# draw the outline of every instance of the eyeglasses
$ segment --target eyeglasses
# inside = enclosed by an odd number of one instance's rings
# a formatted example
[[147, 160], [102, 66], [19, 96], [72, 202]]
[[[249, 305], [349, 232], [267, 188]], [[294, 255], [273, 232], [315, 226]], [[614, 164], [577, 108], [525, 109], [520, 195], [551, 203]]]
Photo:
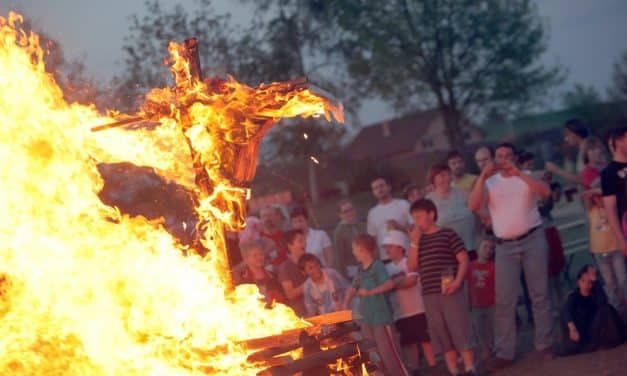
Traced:
[[355, 211], [355, 208], [353, 207], [349, 207], [351, 208], [346, 208], [341, 210], [340, 212], [341, 214], [345, 214]]

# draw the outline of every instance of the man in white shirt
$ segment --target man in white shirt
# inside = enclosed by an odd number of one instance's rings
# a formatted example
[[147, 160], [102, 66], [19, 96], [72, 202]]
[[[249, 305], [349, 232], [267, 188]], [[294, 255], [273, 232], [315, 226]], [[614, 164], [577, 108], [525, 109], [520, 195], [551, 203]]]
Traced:
[[304, 233], [306, 241], [306, 246], [305, 251], [318, 257], [324, 267], [331, 267], [333, 264], [333, 251], [331, 241], [329, 237], [325, 231], [311, 228], [309, 227], [307, 210], [303, 207], [296, 207], [291, 210], [290, 215], [292, 228], [299, 229]]
[[493, 230], [496, 237], [496, 284], [495, 337], [496, 356], [489, 370], [495, 371], [508, 367], [513, 363], [516, 345], [516, 332], [515, 315], [520, 288], [519, 278], [522, 269], [525, 275], [531, 297], [535, 324], [535, 348], [543, 356], [551, 356], [552, 338], [552, 322], [548, 286], [548, 247], [542, 226], [542, 222], [537, 206], [537, 198], [547, 198], [550, 194], [550, 189], [541, 181], [526, 173], [520, 171], [516, 166], [516, 150], [512, 144], [505, 143], [498, 146], [495, 151], [495, 163], [490, 162], [485, 165], [469, 197], [469, 209], [476, 211], [486, 204], [490, 214]]
[[382, 244], [385, 235], [391, 230], [395, 230], [406, 231], [413, 222], [409, 210], [409, 202], [405, 200], [393, 198], [391, 194], [391, 187], [387, 181], [381, 177], [377, 177], [372, 181], [371, 186], [373, 194], [378, 201], [377, 205], [370, 209], [367, 218], [367, 233], [376, 238], [379, 248], [380, 259], [385, 262], [389, 261], [389, 257]]

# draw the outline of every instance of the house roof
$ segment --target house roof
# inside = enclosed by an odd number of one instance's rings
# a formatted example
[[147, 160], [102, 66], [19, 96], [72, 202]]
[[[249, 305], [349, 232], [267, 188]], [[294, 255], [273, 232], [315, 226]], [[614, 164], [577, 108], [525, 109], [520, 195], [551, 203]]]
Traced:
[[401, 117], [376, 123], [363, 127], [346, 149], [346, 154], [348, 158], [353, 160], [368, 159], [380, 159], [395, 154], [412, 151], [421, 135], [426, 131], [428, 126], [439, 114], [439, 110], [430, 110], [424, 111], [414, 112]]

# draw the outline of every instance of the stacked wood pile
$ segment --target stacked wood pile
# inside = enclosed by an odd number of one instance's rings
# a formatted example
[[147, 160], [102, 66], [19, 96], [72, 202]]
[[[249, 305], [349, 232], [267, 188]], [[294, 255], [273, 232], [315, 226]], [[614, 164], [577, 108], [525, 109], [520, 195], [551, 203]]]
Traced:
[[269, 367], [257, 375], [261, 376], [277, 376], [300, 375], [307, 376], [338, 375], [351, 376], [374, 375], [376, 368], [369, 358], [368, 354], [375, 346], [374, 341], [361, 338], [359, 325], [353, 320], [351, 311], [341, 311], [334, 313], [308, 318], [312, 326], [302, 329], [288, 331], [275, 336], [248, 340], [245, 344], [250, 349], [257, 350], [248, 357], [249, 362], [262, 362]]

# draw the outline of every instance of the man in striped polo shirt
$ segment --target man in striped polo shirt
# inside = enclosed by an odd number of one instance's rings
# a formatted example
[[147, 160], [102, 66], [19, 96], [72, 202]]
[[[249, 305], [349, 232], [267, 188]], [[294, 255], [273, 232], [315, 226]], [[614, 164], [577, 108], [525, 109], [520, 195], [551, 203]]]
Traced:
[[[410, 209], [415, 225], [410, 234], [411, 241], [407, 264], [409, 271], [419, 267], [424, 305], [431, 339], [444, 354], [448, 370], [453, 375], [475, 375], [474, 354], [469, 342], [471, 324], [468, 301], [463, 287], [469, 264], [469, 258], [462, 239], [451, 229], [437, 226], [437, 208], [431, 200], [421, 199], [412, 204]], [[466, 373], [460, 373], [457, 363], [458, 354], [461, 354]]]

